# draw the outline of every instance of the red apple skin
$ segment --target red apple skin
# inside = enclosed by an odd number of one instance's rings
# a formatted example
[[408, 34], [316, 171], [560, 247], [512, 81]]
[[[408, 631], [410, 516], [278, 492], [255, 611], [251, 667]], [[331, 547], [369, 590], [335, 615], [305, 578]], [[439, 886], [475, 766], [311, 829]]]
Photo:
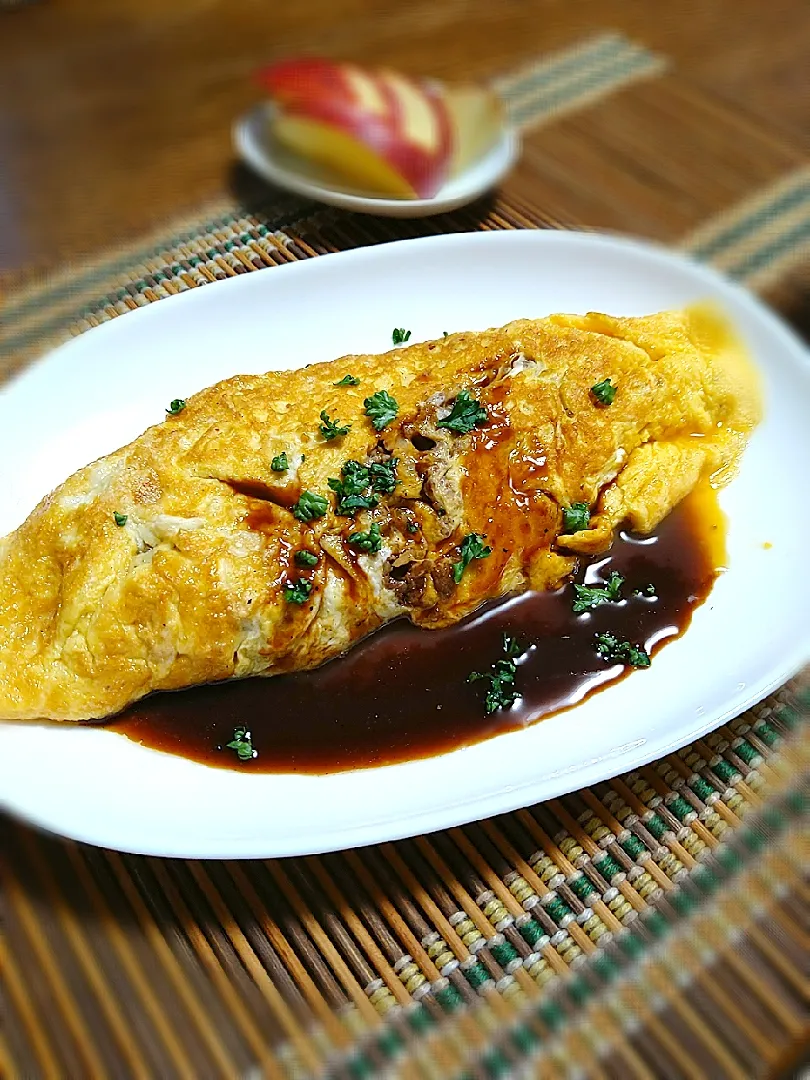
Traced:
[[436, 146], [431, 148], [414, 142], [408, 137], [403, 112], [403, 102], [384, 72], [359, 72], [372, 83], [384, 103], [383, 111], [375, 112], [359, 99], [352, 84], [349, 66], [317, 58], [283, 61], [258, 73], [259, 81], [287, 115], [318, 121], [342, 130], [370, 148], [396, 171], [419, 198], [429, 198], [435, 193], [447, 177], [454, 149], [451, 116], [441, 93], [429, 86], [403, 76], [395, 77], [427, 101], [436, 131]]
[[403, 134], [405, 125], [402, 102], [383, 75], [378, 81], [389, 105], [391, 122], [386, 129], [387, 141], [375, 147], [392, 165], [402, 175], [407, 178], [420, 198], [429, 198], [433, 196], [448, 176], [454, 148], [451, 116], [442, 94], [430, 86], [404, 76], [397, 76], [428, 100], [437, 130], [437, 146], [433, 152], [404, 139]]
[[258, 83], [282, 106], [299, 106], [336, 97], [345, 99], [348, 89], [341, 65], [317, 56], [282, 60], [257, 72]]

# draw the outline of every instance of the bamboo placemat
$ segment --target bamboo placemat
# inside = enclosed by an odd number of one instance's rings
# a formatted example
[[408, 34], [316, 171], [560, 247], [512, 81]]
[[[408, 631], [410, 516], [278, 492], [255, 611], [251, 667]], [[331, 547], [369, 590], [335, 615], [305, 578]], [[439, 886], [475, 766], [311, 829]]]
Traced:
[[[322, 857], [242, 863], [175, 861], [129, 856], [50, 838], [5, 819], [0, 961], [5, 1021], [0, 1029], [0, 1075], [12, 1077], [454, 1077], [742, 1078], [772, 1075], [801, 1044], [810, 1024], [810, 924], [806, 820], [810, 730], [806, 683], [786, 688], [745, 716], [651, 766], [552, 802], [428, 837]], [[498, 196], [449, 215], [410, 223], [348, 215], [249, 187], [93, 264], [71, 266], [13, 291], [0, 311], [0, 366], [6, 376], [58, 341], [146, 304], [218, 279], [384, 240], [454, 231], [577, 226], [632, 228], [710, 259], [786, 307], [802, 296], [810, 218], [810, 173], [802, 156], [682, 82], [662, 58], [615, 34], [583, 41], [496, 82], [525, 133], [525, 158]]]
[[244, 862], [174, 861], [118, 854], [48, 837], [7, 822], [1, 961], [6, 1002], [0, 1054], [3, 1075], [27, 1077], [416, 1076], [493, 1079], [504, 1075], [733, 1078], [765, 1077], [807, 1030], [810, 994], [810, 913], [807, 902], [808, 707], [788, 687], [750, 713], [656, 764], [549, 803], [431, 836], [321, 857]]

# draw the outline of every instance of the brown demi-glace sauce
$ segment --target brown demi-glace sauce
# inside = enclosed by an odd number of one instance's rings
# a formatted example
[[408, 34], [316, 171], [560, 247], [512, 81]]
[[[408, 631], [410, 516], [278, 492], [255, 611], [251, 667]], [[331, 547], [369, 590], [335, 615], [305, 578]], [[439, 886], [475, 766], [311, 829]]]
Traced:
[[[212, 765], [253, 771], [323, 773], [378, 765], [429, 756], [488, 738], [565, 709], [635, 670], [606, 663], [594, 650], [595, 635], [609, 631], [633, 643], [645, 645], [652, 656], [686, 629], [697, 606], [706, 598], [724, 559], [724, 523], [713, 492], [706, 486], [685, 499], [649, 538], [619, 533], [610, 551], [583, 563], [574, 580], [592, 585], [616, 569], [625, 579], [623, 603], [603, 605], [587, 615], [573, 615], [571, 585], [552, 593], [527, 593], [490, 604], [454, 627], [437, 631], [419, 630], [403, 619], [368, 637], [345, 655], [314, 671], [268, 678], [254, 678], [147, 697], [108, 724], [134, 741]], [[485, 716], [482, 702], [486, 684], [466, 682], [471, 671], [485, 672], [501, 657], [504, 633], [533, 646], [519, 663], [515, 684], [522, 697], [510, 708]], [[243, 763], [227, 745], [239, 725], [250, 730], [257, 758]], [[632, 595], [649, 584], [655, 585], [655, 596]], [[641, 669], [633, 677], [649, 677]]]

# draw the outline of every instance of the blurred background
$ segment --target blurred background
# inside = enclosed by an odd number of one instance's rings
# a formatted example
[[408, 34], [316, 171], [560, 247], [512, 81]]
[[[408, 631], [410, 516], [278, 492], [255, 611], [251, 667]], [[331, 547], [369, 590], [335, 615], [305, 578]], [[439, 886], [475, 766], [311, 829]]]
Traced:
[[384, 0], [190, 0], [102, 3], [98, 0], [1, 0], [0, 9], [0, 265], [6, 272], [80, 258], [135, 236], [239, 183], [229, 136], [235, 118], [262, 97], [252, 77], [257, 68], [280, 57], [308, 52], [450, 80], [486, 80], [508, 75], [549, 55], [605, 33], [621, 35], [662, 59], [657, 78], [595, 94], [571, 111], [543, 116], [528, 134], [519, 178], [552, 213], [574, 221], [676, 239], [711, 216], [805, 162], [810, 146], [810, 11], [804, 0], [678, 0], [665, 4], [643, 0], [414, 0], [399, 4]]

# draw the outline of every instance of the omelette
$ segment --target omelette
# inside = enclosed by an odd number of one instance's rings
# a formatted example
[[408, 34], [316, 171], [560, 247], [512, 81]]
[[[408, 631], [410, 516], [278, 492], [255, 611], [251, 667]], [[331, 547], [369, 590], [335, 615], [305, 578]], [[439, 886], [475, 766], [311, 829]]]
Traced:
[[396, 348], [382, 355], [353, 355], [299, 369], [232, 378], [169, 406], [163, 419], [132, 443], [80, 470], [41, 502], [22, 525], [0, 542], [0, 718], [80, 721], [110, 717], [145, 695], [215, 681], [312, 669], [336, 657], [385, 623], [402, 617], [433, 631], [454, 624], [488, 601], [527, 590], [555, 590], [571, 576], [579, 558], [608, 548], [619, 525], [647, 534], [703, 478], [720, 487], [731, 478], [761, 410], [757, 378], [723, 316], [706, 307], [633, 318], [558, 315]]

